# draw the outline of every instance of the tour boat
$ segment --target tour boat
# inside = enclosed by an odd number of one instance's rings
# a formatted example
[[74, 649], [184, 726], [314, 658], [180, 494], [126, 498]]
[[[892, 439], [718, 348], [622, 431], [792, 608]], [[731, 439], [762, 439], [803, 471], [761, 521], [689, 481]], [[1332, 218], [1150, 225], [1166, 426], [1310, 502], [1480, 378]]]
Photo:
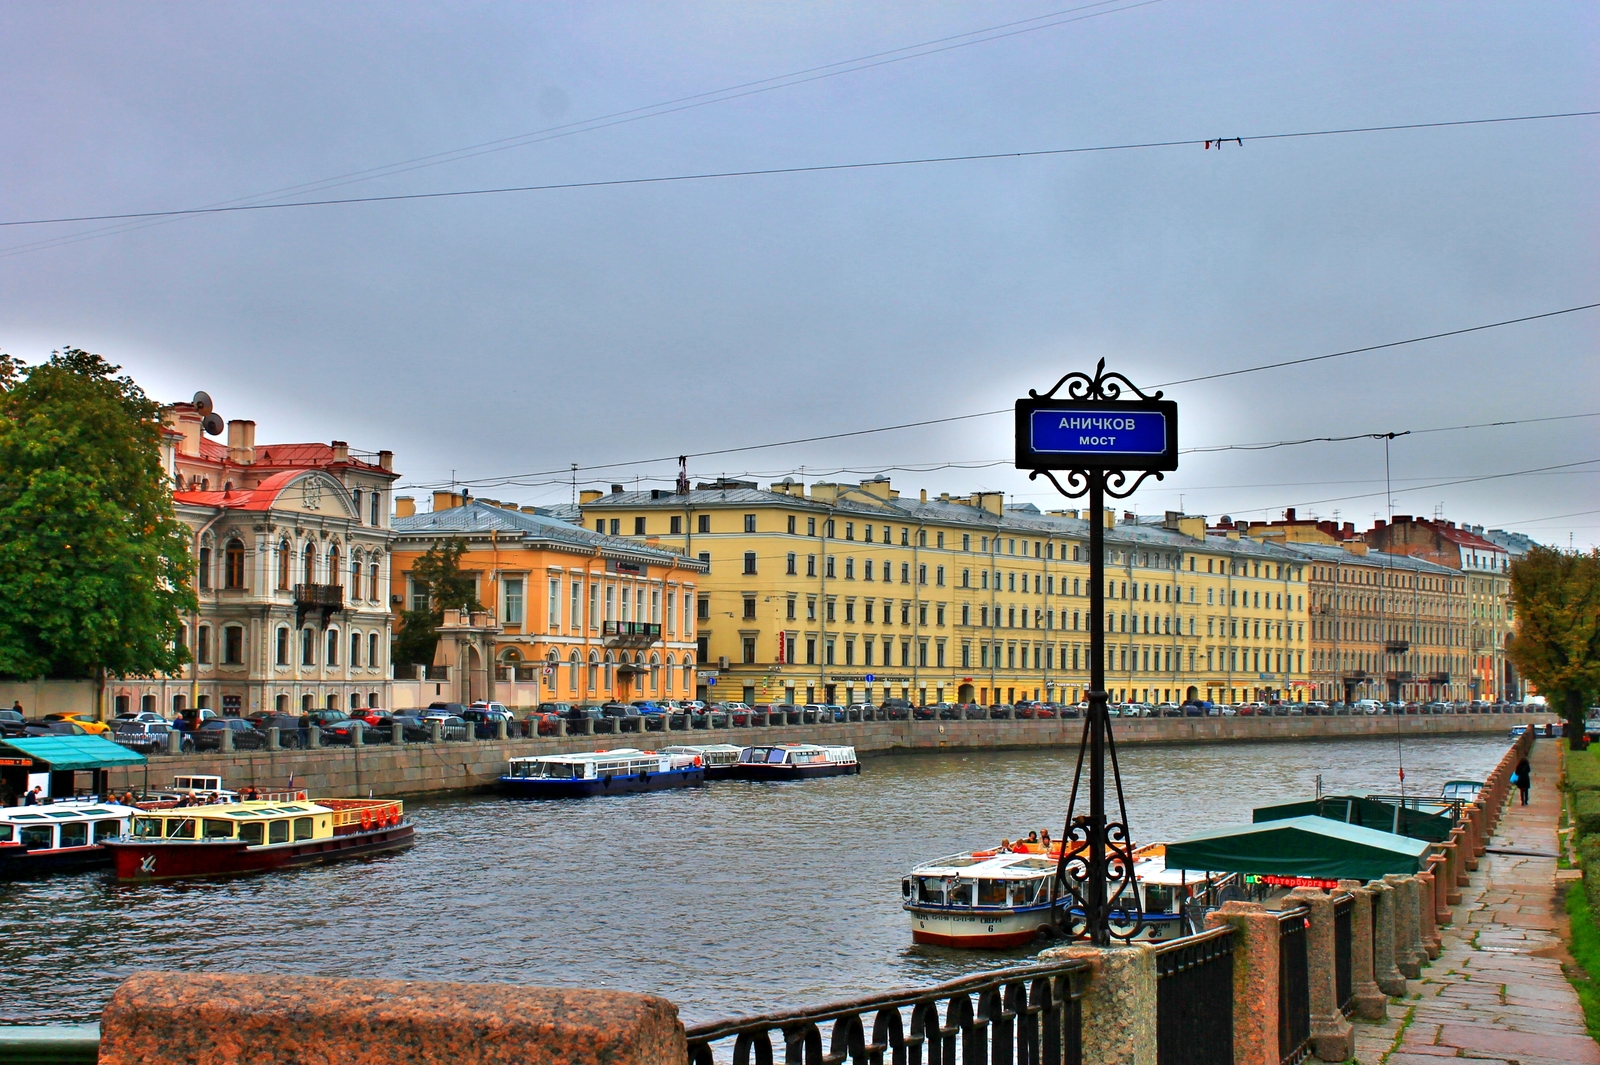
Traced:
[[681, 745], [662, 748], [661, 753], [675, 755], [697, 756], [701, 759], [705, 772], [705, 780], [729, 779], [734, 776], [737, 765], [745, 748], [731, 744], [706, 744], [702, 745]]
[[[914, 943], [957, 947], [994, 949], [1021, 946], [1053, 933], [1065, 923], [1059, 901], [1052, 898], [1051, 885], [1063, 848], [1058, 841], [1049, 848], [1023, 843], [1003, 848], [952, 855], [916, 867], [902, 882], [903, 907], [911, 916]], [[1203, 899], [1237, 878], [1232, 874], [1191, 877], [1184, 871], [1166, 869], [1164, 845], [1154, 844], [1135, 850], [1135, 910], [1130, 911], [1122, 901], [1113, 898], [1110, 918], [1113, 931], [1129, 929], [1141, 916], [1144, 924], [1134, 936], [1135, 941], [1164, 942], [1194, 932], [1188, 910], [1191, 901]]]
[[787, 781], [839, 775], [859, 774], [860, 766], [854, 746], [787, 743], [746, 747], [731, 774], [734, 778], [756, 781]]
[[30, 879], [57, 873], [73, 873], [108, 866], [112, 856], [105, 846], [106, 841], [127, 835], [131, 818], [141, 811], [121, 804], [68, 800], [43, 804], [0, 809], [0, 880]]
[[702, 756], [620, 748], [611, 750], [518, 758], [510, 761], [507, 773], [499, 778], [501, 791], [514, 796], [538, 798], [568, 798], [662, 790], [701, 785], [707, 777]]
[[308, 799], [300, 798], [235, 802], [134, 812], [131, 835], [104, 844], [112, 853], [119, 881], [147, 881], [244, 874], [389, 852], [409, 847], [415, 842], [414, 824], [405, 817], [401, 801], [362, 799]]

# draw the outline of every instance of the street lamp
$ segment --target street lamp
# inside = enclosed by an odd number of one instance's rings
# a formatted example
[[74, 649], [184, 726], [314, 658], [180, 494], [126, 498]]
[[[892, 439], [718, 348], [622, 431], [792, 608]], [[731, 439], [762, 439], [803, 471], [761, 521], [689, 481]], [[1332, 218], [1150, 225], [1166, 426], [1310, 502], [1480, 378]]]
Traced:
[[[1088, 495], [1090, 511], [1090, 692], [1060, 857], [1052, 886], [1052, 907], [1059, 906], [1058, 927], [1071, 936], [1083, 935], [1095, 946], [1109, 946], [1112, 939], [1130, 941], [1144, 925], [1135, 901], [1134, 919], [1113, 930], [1109, 917], [1114, 900], [1137, 899], [1133, 851], [1105, 691], [1105, 498], [1127, 499], [1147, 477], [1177, 468], [1177, 404], [1144, 394], [1121, 373], [1106, 373], [1102, 358], [1093, 377], [1079, 372], [1068, 373], [1043, 396], [1033, 390], [1016, 404], [1016, 467], [1035, 479], [1042, 474], [1068, 499]], [[1109, 752], [1120, 819], [1108, 821], [1106, 806], [1106, 757]], [[1088, 813], [1074, 816], [1086, 755], [1089, 763]], [[1120, 399], [1125, 388], [1138, 399]], [[1056, 479], [1055, 471], [1065, 474], [1066, 486]], [[1127, 488], [1129, 473], [1139, 474]], [[1055, 398], [1065, 385], [1065, 398]]]

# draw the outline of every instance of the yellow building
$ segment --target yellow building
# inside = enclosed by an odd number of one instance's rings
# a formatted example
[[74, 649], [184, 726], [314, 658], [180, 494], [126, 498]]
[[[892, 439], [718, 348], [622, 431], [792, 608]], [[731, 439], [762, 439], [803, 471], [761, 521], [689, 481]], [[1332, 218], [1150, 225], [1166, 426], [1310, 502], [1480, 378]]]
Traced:
[[[999, 492], [905, 499], [883, 477], [856, 485], [778, 483], [763, 491], [754, 482], [723, 480], [683, 493], [669, 491], [582, 493], [581, 523], [598, 533], [651, 540], [709, 565], [696, 596], [704, 697], [755, 703], [878, 702], [891, 696], [922, 702], [1079, 701], [1088, 683], [1088, 521], [1075, 511], [1043, 513], [1030, 505], [1006, 507]], [[1231, 701], [1305, 697], [1305, 591], [1301, 560], [1274, 544], [1207, 534], [1204, 519], [1172, 514], [1153, 521], [1106, 513], [1108, 684], [1117, 701], [1173, 702], [1202, 697]]]

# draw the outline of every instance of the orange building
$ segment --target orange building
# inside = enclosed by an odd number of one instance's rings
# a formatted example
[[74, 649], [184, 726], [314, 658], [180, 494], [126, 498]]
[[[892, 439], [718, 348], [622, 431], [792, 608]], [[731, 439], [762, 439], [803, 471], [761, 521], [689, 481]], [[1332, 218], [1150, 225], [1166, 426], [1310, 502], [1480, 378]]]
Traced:
[[[708, 564], [651, 544], [591, 531], [539, 511], [438, 492], [431, 513], [415, 513], [410, 500], [401, 498], [393, 522], [392, 577], [398, 610], [428, 607], [428, 587], [412, 578], [412, 567], [423, 553], [454, 538], [466, 543], [461, 567], [474, 578], [483, 614], [448, 617], [434, 662], [419, 683], [419, 700], [493, 700], [525, 708], [550, 700], [576, 703], [694, 698], [696, 680], [696, 587]], [[397, 681], [415, 672], [396, 662]]]

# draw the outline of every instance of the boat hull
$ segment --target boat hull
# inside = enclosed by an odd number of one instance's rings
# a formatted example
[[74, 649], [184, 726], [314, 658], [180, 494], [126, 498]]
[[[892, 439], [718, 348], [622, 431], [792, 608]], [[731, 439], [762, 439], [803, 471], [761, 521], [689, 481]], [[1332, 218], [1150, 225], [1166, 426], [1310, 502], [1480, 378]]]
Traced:
[[755, 781], [792, 781], [834, 776], [860, 774], [860, 763], [815, 763], [800, 765], [757, 763], [740, 763], [735, 765], [731, 778]]
[[643, 774], [615, 774], [592, 779], [582, 779], [502, 776], [499, 781], [500, 792], [514, 797], [533, 798], [580, 798], [604, 795], [659, 791], [702, 785], [707, 777], [707, 769], [698, 766]]
[[[1037, 939], [1044, 930], [1053, 928], [1050, 907], [1041, 907], [1022, 910], [918, 909], [907, 907], [912, 920], [913, 943], [972, 949], [1000, 949], [1026, 945]], [[1177, 914], [1160, 914], [1148, 916], [1134, 941], [1160, 943], [1181, 937], [1184, 933], [1183, 917]]]
[[705, 766], [705, 779], [709, 781], [716, 780], [722, 780], [737, 779], [738, 762]]
[[68, 875], [104, 868], [111, 864], [112, 856], [104, 845], [37, 850], [28, 850], [21, 847], [0, 847], [0, 881], [37, 879], [55, 875]]
[[134, 840], [110, 842], [104, 845], [111, 853], [118, 881], [145, 882], [190, 878], [244, 875], [344, 859], [368, 856], [403, 849], [415, 843], [414, 825], [407, 820], [391, 826], [336, 835], [331, 838], [252, 847], [238, 840], [204, 841], [163, 840]]

